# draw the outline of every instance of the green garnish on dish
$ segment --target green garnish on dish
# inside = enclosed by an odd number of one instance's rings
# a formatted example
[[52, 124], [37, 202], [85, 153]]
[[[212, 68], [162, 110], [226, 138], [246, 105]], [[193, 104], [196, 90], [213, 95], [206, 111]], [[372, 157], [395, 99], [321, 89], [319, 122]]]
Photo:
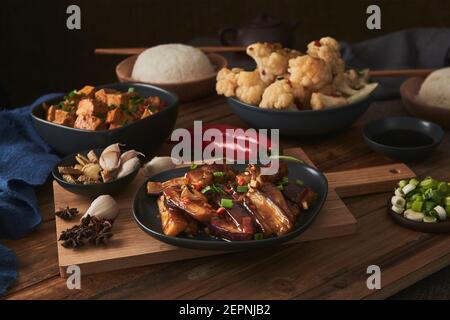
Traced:
[[228, 199], [222, 198], [220, 202], [220, 206], [227, 209], [231, 209], [233, 206], [233, 201], [230, 199]]
[[439, 221], [444, 221], [450, 218], [450, 185], [448, 182], [435, 180], [429, 176], [421, 181], [417, 179], [405, 180], [400, 181], [395, 191], [395, 195], [391, 198], [392, 210], [398, 214], [402, 214], [406, 218], [414, 221], [428, 223], [435, 223]]

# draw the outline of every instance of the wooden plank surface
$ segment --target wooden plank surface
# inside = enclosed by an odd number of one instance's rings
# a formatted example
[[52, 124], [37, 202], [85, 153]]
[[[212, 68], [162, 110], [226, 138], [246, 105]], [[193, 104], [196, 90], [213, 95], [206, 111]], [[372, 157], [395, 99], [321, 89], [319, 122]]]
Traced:
[[[343, 201], [358, 220], [358, 231], [355, 235], [291, 245], [265, 251], [246, 252], [136, 268], [92, 275], [82, 277], [82, 290], [68, 290], [64, 279], [60, 278], [57, 258], [55, 224], [50, 218], [54, 213], [50, 183], [39, 189], [38, 195], [43, 214], [47, 221], [35, 232], [20, 240], [1, 242], [17, 252], [19, 267], [19, 279], [5, 298], [12, 299], [157, 299], [204, 298], [227, 299], [240, 298], [251, 299], [264, 298], [271, 299], [340, 298], [347, 299], [386, 298], [450, 264], [450, 237], [445, 235], [429, 235], [407, 230], [395, 224], [386, 214], [385, 202], [389, 194], [384, 193], [348, 198]], [[374, 104], [358, 125], [344, 132], [317, 138], [281, 139], [283, 148], [301, 145], [320, 170], [327, 171], [339, 171], [394, 163], [388, 158], [375, 154], [365, 145], [361, 135], [362, 125], [368, 121], [391, 115], [405, 115], [399, 100]], [[236, 125], [244, 125], [231, 112], [221, 99], [210, 98], [182, 107], [177, 126], [189, 126], [194, 120], [206, 120], [211, 123], [224, 122]], [[431, 175], [450, 181], [450, 134], [446, 133], [443, 143], [433, 155], [425, 161], [406, 163], [419, 176]], [[371, 291], [366, 288], [366, 267], [371, 264], [380, 265], [382, 272], [382, 289]], [[158, 154], [166, 154], [167, 150], [162, 147]], [[205, 111], [214, 108], [214, 116]]]
[[[131, 208], [136, 190], [144, 183], [145, 179], [141, 171], [138, 176], [123, 193], [114, 196], [119, 206], [119, 215], [114, 224], [114, 235], [107, 247], [95, 247], [83, 248], [78, 250], [68, 249], [58, 245], [58, 257], [61, 276], [65, 277], [67, 267], [71, 265], [78, 265], [84, 274], [89, 274], [140, 266], [174, 261], [191, 259], [206, 256], [225, 254], [230, 252], [194, 250], [175, 247], [156, 240], [142, 231], [134, 221]], [[318, 217], [307, 231], [295, 239], [291, 243], [343, 236], [356, 232], [356, 220], [334, 190], [330, 190], [326, 204]], [[85, 212], [92, 200], [66, 191], [54, 181], [53, 183], [55, 204], [55, 208], [63, 208], [67, 206], [78, 208], [80, 212]], [[63, 231], [80, 222], [76, 221], [65, 221], [58, 218], [56, 222], [56, 234], [59, 235]], [[311, 160], [307, 156], [300, 148], [288, 150], [289, 154], [294, 155], [312, 164]], [[405, 177], [410, 177], [414, 175], [411, 171], [405, 173]]]

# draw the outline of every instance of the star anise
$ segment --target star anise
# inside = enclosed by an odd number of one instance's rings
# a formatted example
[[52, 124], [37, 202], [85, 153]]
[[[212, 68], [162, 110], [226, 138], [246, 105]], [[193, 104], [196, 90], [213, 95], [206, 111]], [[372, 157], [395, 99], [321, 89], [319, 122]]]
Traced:
[[60, 241], [63, 241], [62, 245], [67, 248], [78, 248], [84, 246], [85, 244], [100, 245], [106, 245], [113, 234], [111, 230], [112, 228], [112, 221], [101, 219], [93, 218], [88, 215], [81, 220], [81, 224], [73, 226], [73, 227], [62, 232], [59, 238]]
[[55, 211], [55, 215], [66, 221], [70, 220], [79, 213], [77, 208], [71, 208], [67, 206], [66, 208], [60, 208], [60, 210], [56, 212]]

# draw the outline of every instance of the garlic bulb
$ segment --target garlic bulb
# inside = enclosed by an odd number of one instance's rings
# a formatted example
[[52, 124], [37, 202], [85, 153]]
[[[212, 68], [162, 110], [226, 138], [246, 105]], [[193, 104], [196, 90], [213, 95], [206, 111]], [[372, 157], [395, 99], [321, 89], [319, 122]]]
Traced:
[[87, 157], [91, 163], [98, 163], [98, 158], [96, 154], [92, 149], [87, 155]]
[[133, 158], [138, 156], [142, 156], [144, 157], [146, 156], [142, 153], [135, 150], [128, 150], [121, 155], [120, 160], [121, 163], [124, 163]]
[[120, 147], [118, 143], [111, 145], [105, 149], [103, 151], [100, 157], [99, 162], [100, 165], [102, 169], [109, 171], [114, 171], [118, 169], [120, 165], [120, 153], [121, 155]]
[[119, 210], [116, 201], [109, 195], [101, 195], [93, 201], [88, 209], [81, 219], [82, 220], [88, 216], [95, 217], [99, 219], [113, 220], [118, 216]]
[[157, 174], [161, 172], [169, 170], [175, 168], [176, 166], [173, 159], [170, 157], [154, 157], [153, 159], [144, 165], [144, 174], [149, 177]]
[[136, 157], [134, 157], [123, 163], [121, 165], [117, 174], [117, 178], [120, 178], [125, 176], [133, 172], [139, 168], [140, 166], [140, 162], [138, 158]]

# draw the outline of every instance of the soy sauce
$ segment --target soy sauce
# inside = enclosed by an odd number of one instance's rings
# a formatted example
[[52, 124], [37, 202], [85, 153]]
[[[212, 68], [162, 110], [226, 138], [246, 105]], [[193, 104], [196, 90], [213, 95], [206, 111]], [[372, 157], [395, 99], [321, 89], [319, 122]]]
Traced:
[[406, 148], [417, 147], [421, 147], [433, 144], [433, 139], [429, 136], [423, 133], [410, 130], [406, 130], [396, 129], [394, 130], [389, 130], [373, 137], [373, 140], [378, 143], [381, 144], [394, 147], [402, 147]]

